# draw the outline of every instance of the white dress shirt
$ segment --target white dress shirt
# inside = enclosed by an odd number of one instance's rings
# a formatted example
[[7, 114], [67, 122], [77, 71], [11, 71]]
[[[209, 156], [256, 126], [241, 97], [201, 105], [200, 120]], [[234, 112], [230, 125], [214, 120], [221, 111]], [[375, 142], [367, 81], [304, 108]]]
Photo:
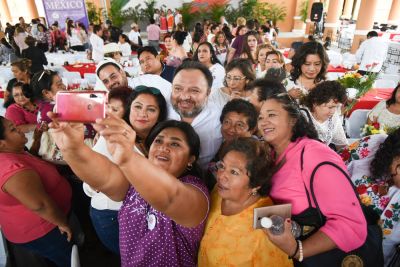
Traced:
[[103, 39], [96, 34], [92, 34], [90, 37], [90, 42], [92, 46], [92, 57], [93, 59], [96, 63], [104, 59], [104, 43]]
[[132, 29], [129, 33], [128, 37], [130, 41], [137, 45], [139, 44], [139, 40], [140, 34], [139, 32], [133, 30]]
[[[361, 43], [359, 48], [356, 53], [357, 62], [360, 62], [359, 70], [366, 71], [378, 72], [380, 71], [385, 60], [387, 55], [388, 47], [388, 41], [382, 38], [378, 37], [373, 37], [368, 39]], [[374, 63], [378, 63], [374, 68], [366, 66]]]
[[209, 68], [209, 69], [213, 77], [213, 81], [211, 89], [214, 90], [224, 87], [223, 80], [224, 82], [225, 76], [225, 70], [223, 66], [221, 64], [217, 63], [213, 65]]

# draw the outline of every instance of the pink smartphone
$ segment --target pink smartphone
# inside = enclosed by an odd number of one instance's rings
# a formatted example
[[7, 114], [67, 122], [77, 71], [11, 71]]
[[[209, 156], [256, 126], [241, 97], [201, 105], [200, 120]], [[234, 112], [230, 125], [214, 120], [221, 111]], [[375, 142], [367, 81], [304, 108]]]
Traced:
[[81, 122], [88, 123], [95, 122], [96, 119], [101, 118], [105, 118], [106, 112], [107, 92], [103, 91], [59, 91], [56, 96], [56, 105], [55, 109], [57, 114], [60, 121], [77, 122]]

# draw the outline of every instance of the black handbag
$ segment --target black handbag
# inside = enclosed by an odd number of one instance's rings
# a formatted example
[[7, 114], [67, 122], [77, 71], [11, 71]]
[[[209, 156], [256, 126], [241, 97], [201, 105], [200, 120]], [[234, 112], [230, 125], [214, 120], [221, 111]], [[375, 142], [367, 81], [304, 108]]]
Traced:
[[[377, 224], [379, 217], [371, 208], [364, 205], [360, 202], [363, 212], [367, 222], [367, 237], [365, 242], [361, 247], [349, 252], [345, 252], [337, 248], [317, 255], [305, 258], [302, 262], [294, 261], [294, 266], [309, 267], [379, 267], [383, 266], [382, 232], [381, 227]], [[325, 161], [318, 164], [313, 170], [310, 181], [310, 186], [311, 196], [316, 208], [311, 207], [310, 196], [306, 187], [306, 192], [310, 207], [306, 210], [315, 210], [314, 214], [317, 214], [316, 218], [317, 222], [314, 221], [314, 230], [311, 234], [315, 232], [326, 223], [326, 218], [322, 213], [320, 209], [314, 193], [313, 183], [316, 171], [322, 166], [329, 165], [337, 169], [345, 176], [352, 187], [358, 199], [359, 197], [351, 180], [347, 173], [340, 167], [334, 163], [327, 161]], [[294, 218], [300, 225], [303, 225], [301, 221], [305, 216], [299, 216], [297, 221], [295, 215]], [[301, 165], [303, 170], [303, 159], [304, 147], [301, 156]], [[302, 239], [306, 239], [309, 235]]]

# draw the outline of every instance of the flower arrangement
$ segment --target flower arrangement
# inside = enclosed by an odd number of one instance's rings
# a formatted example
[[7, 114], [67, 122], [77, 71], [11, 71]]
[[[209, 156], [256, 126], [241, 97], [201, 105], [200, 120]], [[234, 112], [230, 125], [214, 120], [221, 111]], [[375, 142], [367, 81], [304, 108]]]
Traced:
[[353, 72], [346, 72], [345, 75], [339, 78], [338, 81], [344, 88], [353, 88], [357, 91], [355, 95], [351, 100], [351, 101], [346, 108], [346, 111], [350, 111], [360, 98], [366, 94], [371, 88], [377, 78], [378, 74], [379, 73], [370, 71], [379, 63], [374, 63], [366, 65], [367, 71], [365, 75], [361, 75], [360, 73], [352, 71]]
[[369, 124], [365, 124], [363, 128], [361, 128], [361, 135], [362, 137], [377, 134], [386, 134], [386, 127], [382, 124], [378, 123], [375, 119], [373, 122]]

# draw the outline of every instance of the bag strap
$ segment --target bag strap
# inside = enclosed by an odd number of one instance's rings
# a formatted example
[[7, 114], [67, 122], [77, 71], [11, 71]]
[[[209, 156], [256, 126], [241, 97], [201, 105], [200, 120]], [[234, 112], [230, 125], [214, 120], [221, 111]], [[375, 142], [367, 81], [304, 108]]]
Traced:
[[[304, 178], [303, 180], [303, 183], [307, 198], [309, 206], [309, 208], [312, 208], [311, 199], [310, 200], [310, 195], [306, 186], [304, 182]], [[304, 152], [305, 148], [304, 146], [301, 152], [300, 165], [301, 163], [301, 172], [302, 174], [304, 163]]]

